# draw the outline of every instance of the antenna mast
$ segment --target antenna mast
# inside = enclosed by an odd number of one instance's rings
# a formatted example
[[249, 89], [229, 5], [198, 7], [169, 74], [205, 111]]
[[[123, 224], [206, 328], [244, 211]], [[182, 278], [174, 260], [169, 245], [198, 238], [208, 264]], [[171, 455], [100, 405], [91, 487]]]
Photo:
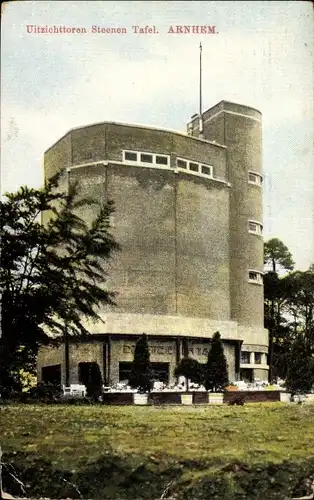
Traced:
[[202, 107], [202, 45], [200, 42], [200, 48], [199, 46], [200, 52], [200, 65], [199, 89], [199, 102], [200, 106], [199, 113], [199, 137], [204, 138], [203, 131], [203, 126]]

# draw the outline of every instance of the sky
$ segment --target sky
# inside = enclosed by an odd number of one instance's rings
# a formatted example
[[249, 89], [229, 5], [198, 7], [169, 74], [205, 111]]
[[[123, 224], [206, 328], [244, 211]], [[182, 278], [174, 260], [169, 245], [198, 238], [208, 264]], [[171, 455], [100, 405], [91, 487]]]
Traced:
[[[19, 1], [6, 3], [2, 13], [1, 76], [1, 193], [16, 191], [20, 185], [39, 187], [43, 181], [43, 157], [45, 150], [72, 128], [97, 122], [108, 121], [143, 124], [185, 132], [187, 121], [199, 110], [199, 43], [203, 48], [203, 111], [224, 99], [256, 108], [263, 114], [264, 231], [264, 238], [278, 237], [286, 244], [292, 253], [298, 269], [306, 269], [314, 260], [314, 176], [313, 153], [313, 21], [312, 2], [300, 1], [148, 1], [52, 1]], [[215, 34], [169, 34], [170, 27], [178, 25], [215, 26]], [[86, 29], [87, 33], [33, 33], [28, 25], [44, 27], [60, 26]], [[127, 33], [92, 33], [92, 26], [103, 28], [125, 28]], [[136, 33], [133, 26], [152, 28], [153, 33]]]

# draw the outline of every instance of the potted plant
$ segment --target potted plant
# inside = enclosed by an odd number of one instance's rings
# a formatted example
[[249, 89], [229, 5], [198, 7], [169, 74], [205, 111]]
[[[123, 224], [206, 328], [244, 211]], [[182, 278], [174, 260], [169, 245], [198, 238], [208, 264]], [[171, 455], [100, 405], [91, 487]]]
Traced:
[[129, 380], [130, 387], [139, 391], [133, 395], [133, 400], [134, 404], [146, 405], [148, 401], [148, 395], [153, 386], [153, 380], [150, 359], [150, 354], [146, 335], [144, 332], [136, 343], [133, 362]]
[[205, 380], [205, 387], [207, 391], [210, 391], [208, 395], [208, 402], [211, 404], [223, 404], [223, 392], [228, 384], [228, 368], [226, 358], [224, 354], [223, 344], [222, 343], [220, 333], [216, 332], [213, 337], [211, 345], [209, 350], [207, 363], [206, 363], [204, 376]]
[[196, 360], [190, 357], [186, 357], [182, 358], [179, 364], [176, 368], [174, 374], [176, 377], [183, 376], [185, 377], [186, 385], [185, 383], [186, 392], [183, 394], [181, 394], [181, 404], [193, 404], [193, 394], [188, 394], [189, 390], [189, 381], [199, 383], [201, 382], [202, 374], [200, 363]]

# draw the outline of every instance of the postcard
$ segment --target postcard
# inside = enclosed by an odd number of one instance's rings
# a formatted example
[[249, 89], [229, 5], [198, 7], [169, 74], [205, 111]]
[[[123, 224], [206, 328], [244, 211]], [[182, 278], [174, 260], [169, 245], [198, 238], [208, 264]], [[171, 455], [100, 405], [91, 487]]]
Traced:
[[[3, 489], [15, 496], [38, 495], [57, 498], [155, 499], [178, 498], [233, 498], [233, 479], [247, 499], [256, 498], [247, 478], [257, 481], [270, 455], [281, 496], [311, 494], [311, 490], [296, 487], [288, 491], [280, 482], [277, 451], [266, 443], [276, 441], [281, 456], [290, 461], [289, 449], [298, 449], [298, 461], [311, 439], [311, 415], [295, 417], [296, 407], [282, 407], [281, 387], [272, 387], [269, 332], [264, 323], [264, 242], [276, 237], [290, 250], [296, 270], [307, 271], [314, 262], [313, 75], [313, 15], [311, 2], [287, 1], [6, 1], [2, 7], [1, 86], [1, 194], [14, 193], [22, 186], [39, 189], [60, 170], [60, 187], [65, 193], [78, 181], [82, 193], [102, 205], [112, 200], [115, 207], [108, 220], [119, 252], [109, 239], [107, 289], [115, 293], [115, 305], [106, 299], [95, 322], [91, 314], [80, 326], [92, 336], [83, 341], [67, 335], [75, 303], [82, 314], [96, 304], [99, 291], [78, 280], [76, 290], [85, 292], [78, 301], [74, 286], [67, 300], [57, 302], [65, 323], [61, 345], [37, 348], [32, 391], [22, 398], [29, 405], [8, 404], [2, 413], [4, 433], [0, 441], [0, 481], [3, 449]], [[14, 277], [21, 265], [26, 278], [33, 252], [29, 252], [12, 271]], [[96, 216], [91, 206], [78, 212], [92, 227]], [[68, 276], [66, 268], [46, 289], [47, 296]], [[220, 382], [210, 381], [209, 368], [219, 360]], [[268, 468], [265, 496], [271, 498], [272, 482]], [[292, 472], [296, 485], [302, 475], [289, 461]], [[294, 440], [301, 417], [305, 435]], [[149, 365], [149, 380], [135, 371]], [[16, 344], [16, 360], [28, 342]], [[69, 239], [70, 259], [78, 250]], [[53, 320], [43, 315], [41, 321], [51, 327]], [[4, 337], [0, 353], [8, 354]], [[98, 256], [96, 238], [91, 255]], [[56, 399], [55, 386], [64, 400]], [[50, 406], [34, 404], [36, 398]], [[276, 437], [270, 432], [276, 424]]]

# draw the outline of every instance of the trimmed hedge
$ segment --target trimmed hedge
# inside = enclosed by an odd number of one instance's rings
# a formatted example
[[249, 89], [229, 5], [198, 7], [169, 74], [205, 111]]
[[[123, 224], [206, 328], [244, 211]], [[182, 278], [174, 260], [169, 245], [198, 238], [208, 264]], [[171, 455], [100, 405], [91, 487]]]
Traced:
[[243, 403], [264, 402], [276, 402], [280, 401], [280, 391], [226, 391], [224, 394], [224, 403], [232, 403], [236, 399], [241, 398]]

